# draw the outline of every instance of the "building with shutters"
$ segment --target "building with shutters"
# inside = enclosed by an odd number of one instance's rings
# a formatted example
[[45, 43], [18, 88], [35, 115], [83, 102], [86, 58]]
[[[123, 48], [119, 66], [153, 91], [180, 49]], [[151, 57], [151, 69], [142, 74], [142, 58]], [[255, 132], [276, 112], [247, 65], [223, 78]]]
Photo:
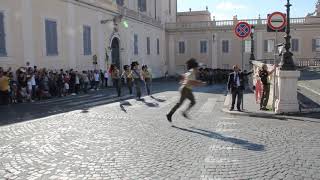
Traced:
[[[105, 70], [110, 63], [114, 63], [121, 67], [126, 64], [130, 64], [133, 61], [137, 61], [150, 67], [155, 77], [162, 76], [166, 70], [166, 66], [165, 23], [175, 22], [176, 18], [177, 3], [176, 0], [0, 0], [0, 66], [17, 68], [25, 65], [28, 61], [32, 66], [45, 67], [49, 69], [67, 69], [71, 68], [81, 70], [97, 68]], [[95, 54], [97, 57], [97, 63], [95, 66], [93, 59]]]
[[[200, 11], [190, 11], [187, 12], [177, 12], [177, 23], [166, 23], [168, 49], [169, 69], [171, 74], [177, 71], [178, 73], [185, 71], [185, 60], [191, 57], [198, 59], [204, 66], [211, 68], [231, 69], [234, 64], [242, 65], [242, 42], [234, 34], [234, 27], [239, 21], [244, 21], [255, 26], [254, 41], [254, 52], [256, 60], [263, 60], [267, 62], [273, 61], [276, 57], [278, 63], [280, 59], [276, 45], [285, 42], [284, 37], [285, 33], [278, 33], [278, 39], [275, 32], [267, 32], [267, 17], [255, 19], [247, 19], [241, 20], [234, 16], [232, 20], [228, 20], [218, 21], [213, 18], [208, 10]], [[294, 59], [297, 64], [310, 65], [310, 66], [315, 64], [320, 65], [320, 0], [316, 4], [316, 10], [305, 17], [291, 19], [291, 33], [292, 39], [291, 50], [294, 55]], [[244, 60], [243, 65], [245, 70], [250, 68], [249, 61], [251, 50], [251, 38], [249, 37], [243, 42]]]
[[[242, 45], [240, 40], [234, 36], [234, 27], [237, 22], [244, 21], [255, 26], [254, 41], [256, 59], [265, 60], [274, 60], [276, 50], [275, 45], [284, 42], [284, 33], [279, 33], [277, 41], [275, 33], [267, 32], [266, 18], [239, 20], [235, 15], [233, 20], [216, 21], [208, 10], [198, 11], [177, 12], [177, 0], [22, 0], [0, 0], [0, 66], [17, 68], [24, 65], [28, 62], [33, 65], [50, 69], [67, 69], [71, 68], [79, 70], [92, 69], [96, 68], [105, 70], [112, 62], [121, 67], [134, 61], [148, 65], [151, 69], [154, 77], [162, 77], [167, 71], [172, 75], [186, 71], [185, 60], [195, 56], [205, 67], [214, 68], [229, 69], [235, 64], [242, 64], [241, 55]], [[292, 27], [292, 50], [296, 62], [298, 63], [306, 59], [320, 59], [320, 0], [316, 5], [316, 10], [305, 17], [291, 19]], [[244, 54], [244, 68], [248, 70], [251, 45], [250, 39], [246, 39], [243, 46]]]

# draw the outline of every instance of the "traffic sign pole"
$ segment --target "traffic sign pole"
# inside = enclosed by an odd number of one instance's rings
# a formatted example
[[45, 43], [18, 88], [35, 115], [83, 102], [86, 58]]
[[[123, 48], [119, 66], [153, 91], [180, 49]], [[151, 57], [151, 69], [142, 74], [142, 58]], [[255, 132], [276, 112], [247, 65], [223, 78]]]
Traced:
[[[250, 25], [246, 22], [239, 22], [235, 27], [235, 35], [241, 39], [241, 55], [242, 59], [241, 57], [242, 65], [241, 70], [244, 71], [244, 39], [248, 37], [251, 33], [251, 25]], [[242, 110], [244, 110], [244, 103], [243, 99], [244, 99], [242, 96]]]
[[[276, 95], [276, 72], [274, 72], [273, 77], [273, 102], [272, 107], [273, 111], [275, 111], [275, 107]], [[278, 37], [278, 30], [275, 30], [275, 41], [274, 56], [274, 65], [278, 64], [277, 59], [277, 55], [278, 57], [277, 53]]]
[[[242, 61], [242, 69], [241, 69], [243, 73], [244, 69], [244, 39], [242, 39], [241, 43], [242, 49], [241, 47]], [[243, 93], [242, 102], [242, 110], [244, 110], [244, 95]]]

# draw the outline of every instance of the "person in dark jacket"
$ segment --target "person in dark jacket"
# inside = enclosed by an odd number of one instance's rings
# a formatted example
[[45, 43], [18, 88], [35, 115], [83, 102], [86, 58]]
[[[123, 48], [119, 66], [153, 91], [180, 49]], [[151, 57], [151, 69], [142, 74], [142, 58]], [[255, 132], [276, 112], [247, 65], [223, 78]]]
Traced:
[[260, 102], [260, 110], [268, 111], [267, 107], [269, 99], [270, 91], [270, 85], [268, 77], [276, 70], [276, 66], [275, 65], [273, 70], [269, 72], [268, 69], [268, 67], [265, 63], [262, 67], [262, 70], [259, 71], [259, 76], [263, 85], [263, 91]]
[[234, 65], [233, 68], [234, 72], [230, 73], [227, 85], [228, 85], [228, 91], [231, 92], [232, 96], [232, 102], [231, 106], [230, 111], [233, 111], [234, 109], [236, 99], [237, 97], [237, 109], [238, 111], [242, 111], [241, 109], [241, 105], [243, 97], [243, 92], [245, 88], [245, 77], [253, 73], [253, 71], [251, 71], [247, 73], [241, 72], [238, 65]]

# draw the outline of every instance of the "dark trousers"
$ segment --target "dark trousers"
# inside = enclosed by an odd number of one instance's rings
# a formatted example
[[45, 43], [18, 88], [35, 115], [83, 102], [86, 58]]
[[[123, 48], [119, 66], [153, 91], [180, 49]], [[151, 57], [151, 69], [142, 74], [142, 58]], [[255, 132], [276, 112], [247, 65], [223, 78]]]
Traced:
[[121, 92], [120, 79], [113, 79], [113, 84], [116, 89], [118, 97], [122, 96], [121, 95]]
[[149, 95], [151, 94], [151, 80], [149, 79], [145, 79], [145, 84], [148, 96]]
[[270, 84], [264, 84], [263, 87], [263, 92], [260, 103], [260, 108], [266, 108], [268, 104], [270, 92]]
[[237, 100], [237, 109], [240, 110], [241, 110], [241, 105], [243, 98], [243, 89], [239, 88], [233, 88], [232, 91], [232, 102], [231, 109], [234, 109], [236, 98]]
[[105, 86], [107, 89], [108, 85], [108, 78], [105, 78]]
[[99, 88], [100, 81], [94, 81], [95, 83], [94, 82], [95, 87], [95, 91], [96, 90]]
[[88, 93], [88, 88], [89, 82], [84, 82], [83, 87], [83, 91], [84, 93]]
[[185, 111], [186, 112], [188, 112], [196, 103], [194, 96], [191, 89], [185, 87], [181, 89], [180, 94], [181, 95], [180, 98], [179, 102], [172, 108], [168, 115], [172, 116], [183, 103], [186, 99], [189, 99], [191, 101], [188, 107]]
[[127, 81], [127, 86], [129, 90], [130, 96], [133, 92], [133, 80], [128, 78]]
[[137, 97], [140, 98], [141, 98], [141, 79], [135, 79], [134, 82], [136, 90]]
[[76, 84], [75, 87], [75, 93], [78, 94], [80, 89], [80, 84]]
[[7, 91], [0, 91], [0, 105], [8, 105], [9, 103], [9, 92]]

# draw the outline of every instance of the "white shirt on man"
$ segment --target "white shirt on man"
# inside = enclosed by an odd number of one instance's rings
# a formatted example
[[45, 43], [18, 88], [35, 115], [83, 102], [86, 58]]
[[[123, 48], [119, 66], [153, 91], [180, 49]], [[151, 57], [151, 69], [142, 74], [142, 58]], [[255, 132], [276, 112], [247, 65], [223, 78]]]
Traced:
[[95, 73], [94, 75], [95, 81], [100, 81], [100, 74], [99, 73]]

